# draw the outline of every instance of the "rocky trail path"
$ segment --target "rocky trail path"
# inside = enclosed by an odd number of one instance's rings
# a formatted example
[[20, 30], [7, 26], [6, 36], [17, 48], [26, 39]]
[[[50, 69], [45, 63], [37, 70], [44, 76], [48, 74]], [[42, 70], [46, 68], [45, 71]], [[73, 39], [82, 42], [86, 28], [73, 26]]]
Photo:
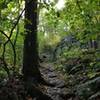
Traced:
[[41, 65], [46, 67], [43, 67], [40, 69], [43, 76], [47, 81], [53, 84], [55, 84], [55, 86], [53, 87], [48, 87], [50, 86], [46, 87], [46, 94], [48, 95], [54, 100], [75, 100], [71, 98], [73, 97], [73, 94], [68, 94], [68, 89], [66, 87], [66, 82], [65, 82], [61, 73], [56, 71], [53, 65], [52, 64], [48, 64], [44, 63], [45, 64]]

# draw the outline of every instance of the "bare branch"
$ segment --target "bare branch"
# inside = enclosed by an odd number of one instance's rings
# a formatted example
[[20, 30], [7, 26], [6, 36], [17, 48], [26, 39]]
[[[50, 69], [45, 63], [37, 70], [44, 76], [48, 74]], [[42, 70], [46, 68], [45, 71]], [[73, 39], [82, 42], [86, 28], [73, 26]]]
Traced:
[[[12, 35], [14, 30], [19, 22], [20, 19], [25, 9], [26, 8], [24, 8], [21, 13], [18, 17], [16, 22], [11, 30], [9, 38], [11, 38]], [[9, 41], [10, 40], [6, 41], [9, 42]]]
[[3, 47], [3, 51], [2, 56], [4, 60], [5, 58], [5, 53], [6, 45], [8, 42], [7, 41], [9, 41], [12, 47], [14, 55], [14, 59], [13, 66], [17, 65], [16, 64], [16, 53], [15, 48], [12, 42], [9, 37], [8, 37], [4, 31], [0, 30], [1, 33], [8, 39], [4, 44]]

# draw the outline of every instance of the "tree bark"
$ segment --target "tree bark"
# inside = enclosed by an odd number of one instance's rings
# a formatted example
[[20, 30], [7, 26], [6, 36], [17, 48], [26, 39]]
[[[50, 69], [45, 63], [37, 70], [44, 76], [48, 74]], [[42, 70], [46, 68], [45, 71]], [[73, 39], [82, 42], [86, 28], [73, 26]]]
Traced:
[[23, 59], [23, 67], [22, 72], [23, 70], [24, 78], [26, 79], [30, 77], [37, 78], [41, 77], [41, 76], [40, 72], [38, 68], [39, 67], [39, 63], [38, 48], [37, 33], [37, 20], [38, 16], [37, 11], [37, 0], [26, 0], [25, 3], [25, 34], [24, 45], [23, 52], [24, 50]]
[[25, 35], [24, 44], [23, 53], [24, 51], [23, 56], [23, 69], [22, 69], [24, 80], [28, 82], [28, 81], [32, 81], [30, 83], [34, 82], [39, 83], [50, 86], [55, 86], [55, 85], [48, 82], [43, 79], [45, 78], [42, 78], [39, 68], [40, 65], [39, 64], [38, 46], [37, 33], [37, 22], [38, 18], [37, 5], [37, 0], [25, 0]]

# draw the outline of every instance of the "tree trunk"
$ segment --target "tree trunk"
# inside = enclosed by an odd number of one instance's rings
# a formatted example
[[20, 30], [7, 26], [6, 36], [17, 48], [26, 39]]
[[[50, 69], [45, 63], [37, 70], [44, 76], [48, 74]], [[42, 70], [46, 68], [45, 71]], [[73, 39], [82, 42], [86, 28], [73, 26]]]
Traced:
[[26, 79], [30, 77], [37, 78], [41, 77], [41, 76], [40, 72], [38, 68], [39, 66], [39, 62], [38, 49], [37, 34], [37, 20], [38, 16], [37, 11], [37, 0], [26, 0], [25, 3], [25, 37], [24, 42], [24, 46], [23, 50], [24, 48], [23, 61], [23, 71], [22, 69], [24, 76], [25, 80]]

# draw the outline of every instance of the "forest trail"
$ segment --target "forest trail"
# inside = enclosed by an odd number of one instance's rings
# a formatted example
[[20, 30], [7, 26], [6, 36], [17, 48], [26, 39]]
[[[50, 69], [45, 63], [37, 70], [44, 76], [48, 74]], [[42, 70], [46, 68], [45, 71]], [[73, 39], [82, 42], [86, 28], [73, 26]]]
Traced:
[[45, 87], [46, 89], [46, 94], [50, 96], [53, 100], [72, 100], [73, 96], [73, 94], [68, 94], [71, 93], [71, 90], [69, 93], [69, 91], [66, 86], [66, 82], [64, 81], [63, 76], [60, 72], [57, 72], [52, 64], [44, 63], [41, 65], [44, 66], [40, 68], [41, 74], [43, 75], [44, 79], [45, 79], [49, 82], [56, 85], [54, 86], [56, 87], [51, 87], [47, 86]]

